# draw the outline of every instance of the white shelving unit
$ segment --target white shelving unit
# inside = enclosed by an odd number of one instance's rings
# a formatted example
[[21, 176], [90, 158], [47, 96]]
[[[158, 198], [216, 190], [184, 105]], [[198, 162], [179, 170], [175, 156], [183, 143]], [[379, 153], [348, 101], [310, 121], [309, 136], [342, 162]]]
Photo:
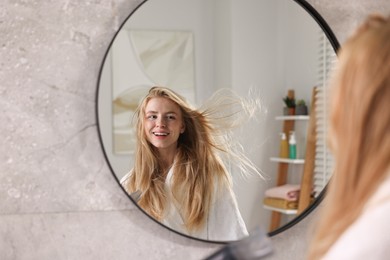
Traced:
[[[276, 157], [272, 157], [269, 159], [273, 162], [279, 163], [278, 176], [276, 186], [286, 184], [287, 178], [288, 165], [305, 165], [305, 159], [295, 159]], [[280, 223], [280, 214], [291, 215], [298, 215], [298, 209], [287, 209], [269, 206], [270, 205], [263, 204], [264, 208], [272, 211], [272, 215], [271, 219], [270, 230], [271, 231], [278, 227]], [[284, 115], [282, 116], [276, 116], [274, 120], [284, 121], [283, 126], [283, 132], [288, 133], [296, 128], [294, 126], [296, 121], [310, 121], [310, 115]]]

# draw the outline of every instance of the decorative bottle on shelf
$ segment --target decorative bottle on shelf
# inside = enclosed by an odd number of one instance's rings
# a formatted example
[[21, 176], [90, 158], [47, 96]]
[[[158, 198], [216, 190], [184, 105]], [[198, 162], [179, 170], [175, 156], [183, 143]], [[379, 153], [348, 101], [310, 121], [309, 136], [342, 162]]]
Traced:
[[279, 157], [282, 158], [289, 158], [288, 143], [286, 136], [287, 135], [283, 132], [284, 133], [280, 133], [281, 137], [280, 144], [280, 153]]
[[292, 159], [296, 159], [297, 155], [296, 146], [296, 141], [295, 132], [293, 131], [290, 132], [289, 143], [288, 141], [289, 145], [289, 158]]

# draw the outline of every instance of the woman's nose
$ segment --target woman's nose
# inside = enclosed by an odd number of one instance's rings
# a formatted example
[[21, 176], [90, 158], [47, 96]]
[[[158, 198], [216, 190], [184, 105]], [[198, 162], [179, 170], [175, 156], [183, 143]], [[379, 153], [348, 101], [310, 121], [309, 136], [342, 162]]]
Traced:
[[166, 125], [164, 118], [158, 118], [156, 124], [158, 127], [165, 127]]

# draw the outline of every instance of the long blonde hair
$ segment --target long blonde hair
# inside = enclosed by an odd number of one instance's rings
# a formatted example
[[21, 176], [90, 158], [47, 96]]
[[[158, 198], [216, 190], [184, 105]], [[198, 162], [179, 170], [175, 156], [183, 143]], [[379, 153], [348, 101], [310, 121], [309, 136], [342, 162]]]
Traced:
[[365, 204], [385, 178], [389, 175], [390, 157], [390, 17], [386, 18], [378, 15], [371, 15], [347, 41], [340, 50], [339, 63], [332, 81], [332, 100], [330, 116], [330, 131], [329, 142], [336, 161], [334, 172], [320, 217], [311, 246], [309, 250], [308, 259], [321, 259], [346, 229], [356, 220], [363, 209]]
[[[231, 157], [238, 159], [244, 167], [256, 171], [255, 167], [241, 154], [234, 152], [226, 141], [225, 136], [216, 125], [220, 122], [229, 122], [227, 125], [233, 126], [233, 120], [227, 120], [229, 116], [224, 115], [214, 116], [216, 112], [214, 108], [224, 103], [214, 104], [212, 108], [199, 111], [193, 108], [184, 98], [168, 88], [162, 87], [153, 87], [141, 103], [136, 113], [137, 146], [135, 160], [135, 164], [126, 188], [128, 192], [141, 192], [140, 198], [138, 202], [139, 206], [152, 216], [158, 220], [162, 221], [167, 205], [168, 194], [164, 188], [166, 173], [161, 172], [161, 164], [157, 152], [151, 143], [146, 140], [143, 119], [145, 115], [145, 108], [149, 100], [156, 97], [163, 97], [172, 101], [180, 107], [182, 113], [185, 130], [180, 136], [178, 142], [178, 151], [174, 160], [174, 174], [172, 178], [172, 196], [182, 207], [182, 212], [184, 216], [185, 227], [190, 231], [199, 229], [203, 226], [208, 215], [213, 194], [217, 185], [223, 185], [230, 188], [230, 176], [220, 156], [221, 153], [227, 154]], [[229, 107], [233, 104], [239, 104], [238, 100], [224, 99], [229, 101], [223, 104]], [[231, 111], [230, 117], [238, 111]], [[222, 100], [215, 97], [214, 101]]]

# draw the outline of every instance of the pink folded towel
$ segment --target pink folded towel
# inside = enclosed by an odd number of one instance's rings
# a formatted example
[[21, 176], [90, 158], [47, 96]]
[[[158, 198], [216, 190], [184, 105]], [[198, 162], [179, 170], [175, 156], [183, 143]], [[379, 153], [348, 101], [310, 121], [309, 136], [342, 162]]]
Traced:
[[265, 196], [267, 197], [284, 199], [288, 201], [295, 201], [299, 199], [300, 187], [300, 185], [290, 184], [286, 184], [279, 186], [270, 188], [265, 191]]

